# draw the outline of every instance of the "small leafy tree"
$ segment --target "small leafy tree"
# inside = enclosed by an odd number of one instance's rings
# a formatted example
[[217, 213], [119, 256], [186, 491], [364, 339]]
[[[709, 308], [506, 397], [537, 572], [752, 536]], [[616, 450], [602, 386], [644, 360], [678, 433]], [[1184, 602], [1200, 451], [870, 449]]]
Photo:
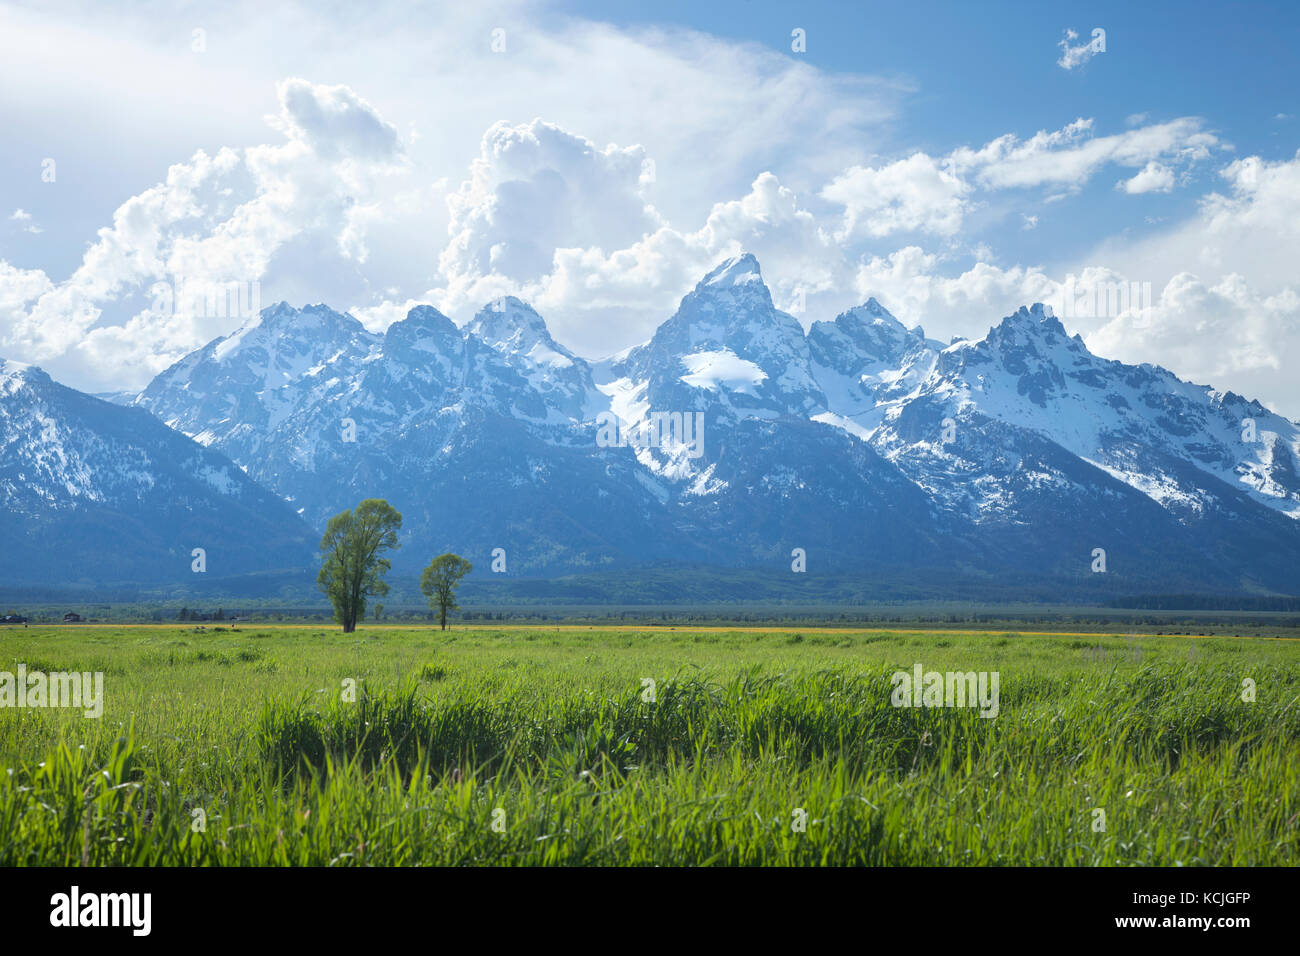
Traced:
[[402, 523], [402, 515], [382, 499], [366, 499], [355, 509], [342, 512], [330, 519], [320, 545], [324, 560], [318, 576], [318, 586], [329, 598], [334, 608], [335, 618], [342, 626], [345, 633], [354, 633], [358, 620], [364, 619], [368, 597], [387, 595], [389, 587], [382, 577], [391, 567], [390, 561], [381, 554], [400, 547], [397, 535]]
[[384, 605], [381, 603], [375, 603], [373, 614], [374, 620], [379, 621], [383, 619]]
[[446, 553], [433, 560], [429, 566], [424, 569], [421, 579], [421, 590], [428, 598], [432, 609], [438, 609], [441, 629], [445, 631], [448, 611], [458, 609], [455, 599], [455, 592], [462, 578], [472, 570], [472, 564], [458, 555], [451, 553]]

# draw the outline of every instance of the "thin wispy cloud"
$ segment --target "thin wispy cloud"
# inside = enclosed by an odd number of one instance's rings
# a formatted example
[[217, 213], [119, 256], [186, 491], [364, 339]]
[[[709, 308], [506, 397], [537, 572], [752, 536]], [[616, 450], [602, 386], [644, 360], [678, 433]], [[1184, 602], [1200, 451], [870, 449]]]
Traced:
[[1058, 44], [1062, 53], [1056, 64], [1067, 71], [1081, 67], [1098, 54], [1106, 52], [1106, 40], [1104, 28], [1094, 28], [1089, 37], [1078, 43], [1079, 35], [1074, 29], [1067, 29], [1063, 38]]

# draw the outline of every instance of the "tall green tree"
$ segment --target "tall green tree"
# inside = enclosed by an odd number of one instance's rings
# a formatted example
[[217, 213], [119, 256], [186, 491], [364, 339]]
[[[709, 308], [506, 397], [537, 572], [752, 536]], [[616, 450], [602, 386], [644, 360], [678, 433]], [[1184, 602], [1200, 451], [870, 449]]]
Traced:
[[385, 596], [390, 588], [382, 576], [391, 569], [391, 562], [382, 554], [400, 547], [397, 534], [402, 524], [402, 515], [382, 499], [365, 499], [356, 509], [342, 512], [330, 519], [320, 545], [323, 561], [318, 577], [318, 586], [331, 600], [336, 618], [345, 633], [354, 633], [358, 620], [364, 619], [368, 596]]
[[441, 629], [445, 631], [448, 611], [458, 609], [455, 599], [456, 590], [462, 578], [472, 570], [472, 564], [458, 555], [451, 553], [446, 553], [433, 560], [429, 566], [424, 569], [421, 579], [421, 591], [428, 597], [431, 608], [439, 611]]

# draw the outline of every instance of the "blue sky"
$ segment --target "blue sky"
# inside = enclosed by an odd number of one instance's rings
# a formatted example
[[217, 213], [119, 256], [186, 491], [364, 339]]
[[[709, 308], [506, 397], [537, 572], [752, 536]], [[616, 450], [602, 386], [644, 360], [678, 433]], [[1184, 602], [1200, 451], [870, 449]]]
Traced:
[[[572, 14], [624, 25], [680, 24], [740, 42], [757, 42], [789, 56], [792, 28], [801, 26], [809, 37], [804, 59], [831, 72], [883, 74], [917, 86], [893, 124], [888, 142], [866, 148], [941, 153], [963, 143], [983, 142], [1000, 132], [1032, 133], [1061, 126], [1063, 117], [1094, 117], [1101, 131], [1123, 131], [1130, 116], [1145, 114], [1152, 120], [1201, 115], [1242, 153], [1277, 160], [1291, 159], [1300, 145], [1300, 70], [1296, 67], [1300, 25], [1300, 3], [1124, 2], [913, 2], [763, 3], [752, 0], [722, 0], [706, 4], [681, 0], [624, 3], [572, 2], [559, 7]], [[1065, 262], [1134, 213], [1134, 204], [1104, 186], [1085, 190], [1070, 206], [1072, 217], [1042, 217], [1037, 235], [1008, 229], [998, 249], [1016, 258], [1041, 258], [1044, 243]], [[1087, 36], [1095, 26], [1107, 30], [1107, 56], [1068, 71], [1056, 65], [1065, 28]], [[1152, 193], [1140, 201], [1140, 218], [1177, 215], [1183, 197]], [[1207, 167], [1196, 178], [1211, 185], [1214, 169]]]
[[[955, 3], [561, 2], [491, 2], [464, 8], [386, 2], [362, 11], [343, 5], [0, 4], [0, 332], [0, 357], [38, 363], [69, 384], [95, 391], [138, 387], [171, 362], [248, 317], [206, 314], [158, 292], [255, 282], [262, 301], [327, 302], [380, 329], [424, 301], [462, 322], [494, 295], [514, 293], [536, 304], [561, 342], [593, 358], [644, 340], [713, 262], [743, 249], [757, 254], [777, 302], [808, 325], [873, 296], [935, 337], [978, 336], [1019, 305], [1044, 300], [1062, 312], [1068, 289], [1151, 289], [1113, 307], [1072, 308], [1065, 323], [1102, 356], [1163, 364], [1186, 378], [1253, 396], [1300, 417], [1300, 282], [1293, 267], [1300, 249], [1300, 72], [1293, 67], [1300, 29], [1295, 3]], [[1086, 49], [1096, 28], [1105, 30], [1105, 49]], [[806, 50], [791, 50], [793, 29], [804, 30]]]

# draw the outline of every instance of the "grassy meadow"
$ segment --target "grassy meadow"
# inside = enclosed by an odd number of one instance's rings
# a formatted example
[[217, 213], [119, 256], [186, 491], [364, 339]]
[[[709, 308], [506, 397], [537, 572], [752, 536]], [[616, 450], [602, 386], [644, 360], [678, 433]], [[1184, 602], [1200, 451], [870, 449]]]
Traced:
[[[471, 627], [364, 627], [349, 636], [334, 628], [242, 624], [232, 627], [79, 625], [0, 629], [0, 671], [103, 671], [106, 703], [101, 720], [54, 709], [0, 709], [0, 865], [1297, 865], [1300, 857], [1300, 641], [1257, 638], [815, 629]], [[975, 709], [892, 707], [890, 674], [921, 662], [927, 670], [999, 672], [1000, 713], [988, 720]], [[1255, 701], [1241, 699], [1246, 678], [1255, 682]]]

